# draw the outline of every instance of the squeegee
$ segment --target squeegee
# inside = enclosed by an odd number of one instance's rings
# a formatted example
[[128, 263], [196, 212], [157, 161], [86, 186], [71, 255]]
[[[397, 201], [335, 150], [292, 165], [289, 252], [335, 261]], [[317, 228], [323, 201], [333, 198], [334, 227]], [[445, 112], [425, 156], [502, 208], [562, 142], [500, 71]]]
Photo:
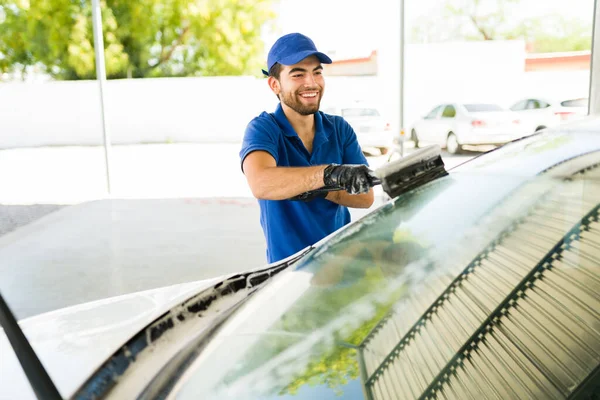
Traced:
[[[439, 145], [430, 145], [417, 150], [406, 156], [398, 160], [385, 164], [374, 171], [375, 178], [372, 186], [381, 185], [383, 190], [390, 198], [394, 198], [406, 192], [433, 180], [449, 174], [444, 167], [444, 163], [441, 157], [441, 149]], [[344, 189], [337, 187], [324, 187], [310, 192], [304, 193], [291, 199], [292, 200], [302, 200], [313, 197], [317, 193], [322, 193]]]
[[441, 149], [439, 145], [431, 145], [413, 152], [398, 160], [385, 164], [374, 171], [379, 180], [376, 184], [381, 184], [383, 191], [392, 198], [394, 198], [412, 189], [443, 176], [448, 174], [444, 167], [444, 163], [441, 157]]

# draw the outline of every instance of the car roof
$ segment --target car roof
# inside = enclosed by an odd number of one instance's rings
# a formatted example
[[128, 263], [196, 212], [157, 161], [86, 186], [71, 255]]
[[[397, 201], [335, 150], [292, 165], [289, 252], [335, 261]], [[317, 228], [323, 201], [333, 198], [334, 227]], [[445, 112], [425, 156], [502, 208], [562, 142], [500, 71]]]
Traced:
[[519, 100], [515, 101], [513, 104], [523, 101], [530, 100], [538, 100], [543, 101], [549, 104], [558, 104], [564, 101], [574, 100], [581, 99], [587, 99], [587, 96], [561, 96], [557, 97], [545, 96], [530, 96], [528, 97], [524, 97]]

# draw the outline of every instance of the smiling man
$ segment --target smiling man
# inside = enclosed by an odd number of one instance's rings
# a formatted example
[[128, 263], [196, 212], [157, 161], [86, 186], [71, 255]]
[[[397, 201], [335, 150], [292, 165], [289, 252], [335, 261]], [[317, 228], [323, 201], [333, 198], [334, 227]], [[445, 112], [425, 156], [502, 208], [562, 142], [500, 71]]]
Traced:
[[[243, 171], [254, 196], [258, 199], [260, 208], [260, 221], [267, 243], [267, 261], [271, 263], [287, 257], [316, 242], [350, 222], [350, 214], [347, 207], [367, 208], [372, 205], [374, 198], [372, 187], [375, 178], [359, 145], [354, 131], [343, 118], [318, 111], [325, 87], [323, 65], [333, 62], [328, 56], [318, 51], [311, 39], [299, 33], [290, 33], [279, 38], [268, 53], [268, 72], [263, 70], [270, 88], [280, 101], [274, 113], [263, 112], [249, 123], [246, 129], [240, 155]], [[326, 193], [314, 191], [323, 187], [341, 189]]]

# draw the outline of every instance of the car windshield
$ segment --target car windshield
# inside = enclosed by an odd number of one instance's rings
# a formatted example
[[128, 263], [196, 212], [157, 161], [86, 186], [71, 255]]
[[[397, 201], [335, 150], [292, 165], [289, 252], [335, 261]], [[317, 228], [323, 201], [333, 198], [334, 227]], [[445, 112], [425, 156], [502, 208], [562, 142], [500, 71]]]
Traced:
[[495, 104], [465, 104], [464, 106], [468, 112], [482, 112], [499, 111], [503, 111], [503, 108]]
[[378, 110], [373, 108], [346, 108], [342, 110], [342, 115], [345, 117], [376, 117], [380, 116], [380, 114]]
[[[545, 176], [523, 177], [485, 174], [475, 168], [443, 177], [401, 196], [334, 237], [308, 254], [291, 270], [280, 274], [229, 319], [190, 367], [176, 397], [180, 399], [212, 398], [225, 399], [363, 399], [432, 397], [456, 383], [476, 393], [474, 385], [495, 368], [506, 368], [511, 385], [527, 387], [532, 397], [552, 395], [556, 383], [565, 377], [556, 369], [550, 379], [537, 370], [531, 373], [531, 363], [548, 363], [548, 353], [561, 357], [561, 365], [570, 365], [573, 382], [594, 365], [582, 344], [568, 355], [547, 329], [562, 318], [586, 319], [594, 310], [573, 304], [568, 291], [575, 290], [571, 279], [587, 272], [572, 268], [580, 264], [591, 268], [600, 262], [600, 224], [598, 220], [600, 193], [600, 167], [596, 165], [567, 180]], [[520, 342], [534, 343], [528, 361], [511, 361]], [[560, 337], [561, 343], [577, 343], [577, 335], [586, 335], [575, 322]], [[501, 320], [510, 306], [519, 303], [519, 310], [492, 331], [490, 314]], [[568, 306], [545, 302], [545, 294], [557, 292]], [[529, 284], [538, 270], [547, 280], [540, 290]], [[511, 396], [501, 381], [490, 383], [504, 399]], [[475, 353], [460, 353], [465, 348], [479, 348]], [[529, 296], [513, 289], [518, 283]], [[443, 375], [458, 368], [457, 374]], [[600, 341], [597, 331], [593, 337]]]

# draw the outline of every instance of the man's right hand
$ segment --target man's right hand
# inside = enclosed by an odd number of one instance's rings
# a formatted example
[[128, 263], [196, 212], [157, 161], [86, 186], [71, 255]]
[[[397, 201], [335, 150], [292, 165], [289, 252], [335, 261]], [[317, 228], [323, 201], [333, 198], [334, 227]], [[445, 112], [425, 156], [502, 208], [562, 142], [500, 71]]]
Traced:
[[330, 186], [342, 188], [351, 194], [357, 194], [368, 193], [371, 187], [380, 181], [379, 180], [374, 173], [374, 172], [364, 165], [353, 165], [347, 164], [341, 165], [331, 164], [325, 168], [323, 180], [326, 186]]

